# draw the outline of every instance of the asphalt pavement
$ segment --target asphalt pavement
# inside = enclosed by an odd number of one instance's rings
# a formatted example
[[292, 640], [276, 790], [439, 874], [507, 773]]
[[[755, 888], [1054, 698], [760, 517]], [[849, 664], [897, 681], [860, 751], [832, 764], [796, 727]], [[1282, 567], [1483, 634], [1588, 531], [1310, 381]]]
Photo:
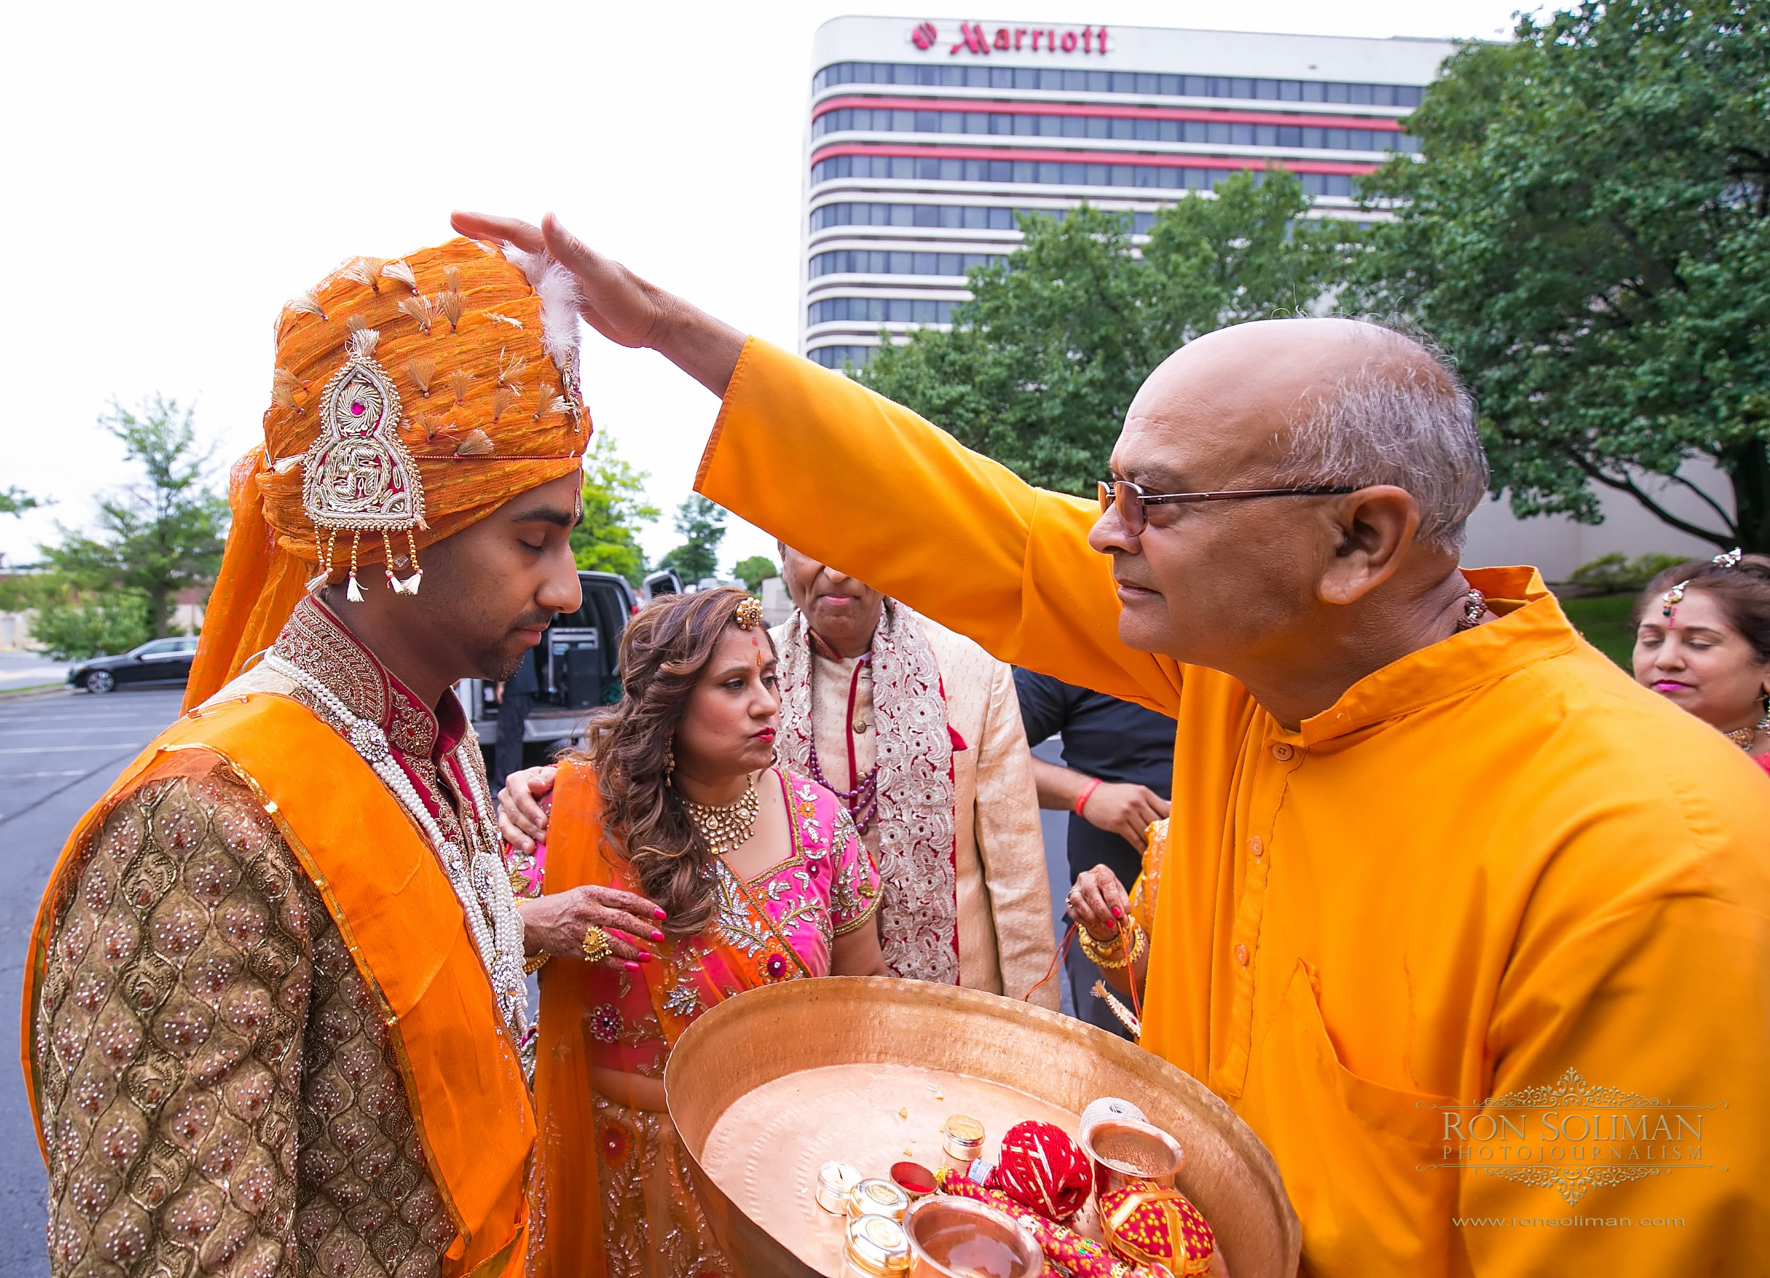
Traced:
[[[182, 689], [125, 689], [102, 696], [64, 691], [0, 698], [0, 856], [6, 857], [0, 875], [13, 886], [0, 892], [0, 1005], [11, 1025], [16, 1025], [28, 942], [44, 887], [69, 831], [127, 763], [179, 713]], [[46, 1183], [16, 1052], [9, 1048], [0, 1062], [0, 1278], [45, 1278], [49, 1271], [44, 1240]], [[16, 1042], [10, 1032], [0, 1032], [0, 1042]]]

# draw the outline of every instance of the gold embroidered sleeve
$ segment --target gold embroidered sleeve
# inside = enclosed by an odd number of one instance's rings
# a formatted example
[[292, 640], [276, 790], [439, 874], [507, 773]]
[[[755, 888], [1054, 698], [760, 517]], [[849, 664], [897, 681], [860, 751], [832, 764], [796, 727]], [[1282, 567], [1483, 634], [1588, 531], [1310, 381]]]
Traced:
[[293, 1275], [298, 1268], [295, 1229], [300, 1040], [312, 984], [309, 897], [297, 888], [300, 871], [269, 819], [245, 787], [189, 757], [146, 781], [114, 808], [87, 849], [50, 936], [36, 1039], [36, 1073], [49, 1162], [51, 1273], [55, 1275]]

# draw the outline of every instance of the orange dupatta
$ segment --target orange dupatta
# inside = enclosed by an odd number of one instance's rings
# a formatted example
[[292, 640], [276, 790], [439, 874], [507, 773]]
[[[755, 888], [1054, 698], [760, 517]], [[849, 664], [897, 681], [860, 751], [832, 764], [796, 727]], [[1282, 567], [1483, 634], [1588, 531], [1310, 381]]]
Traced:
[[[531, 1261], [531, 1278], [577, 1278], [607, 1273], [595, 1137], [592, 1043], [584, 1031], [593, 996], [591, 981], [595, 969], [580, 960], [555, 960], [542, 969], [535, 1098], [539, 1127], [539, 1195], [546, 1234]], [[750, 908], [769, 927], [769, 948], [751, 957], [728, 943], [717, 926], [662, 948], [661, 960], [640, 965], [640, 973], [664, 1040], [670, 1047], [706, 1008], [752, 988], [811, 973], [774, 925], [770, 916], [733, 875]], [[624, 860], [617, 863], [603, 849], [599, 791], [594, 773], [581, 761], [562, 762], [555, 779], [544, 882], [549, 894], [588, 884], [641, 894]], [[787, 964], [781, 978], [769, 977], [766, 967], [778, 944]], [[686, 985], [697, 995], [692, 1009], [671, 996]]]
[[442, 1265], [444, 1277], [502, 1274], [523, 1259], [528, 1224], [526, 1180], [536, 1126], [520, 1063], [454, 892], [428, 843], [369, 767], [339, 735], [292, 698], [257, 692], [181, 718], [143, 751], [75, 828], [49, 881], [33, 934], [23, 1008], [24, 1067], [34, 1119], [43, 1140], [35, 1065], [35, 1018], [54, 921], [79, 871], [82, 853], [111, 811], [164, 753], [192, 749], [210, 752], [256, 794], [323, 900], [382, 1011], [431, 1175], [458, 1233]]

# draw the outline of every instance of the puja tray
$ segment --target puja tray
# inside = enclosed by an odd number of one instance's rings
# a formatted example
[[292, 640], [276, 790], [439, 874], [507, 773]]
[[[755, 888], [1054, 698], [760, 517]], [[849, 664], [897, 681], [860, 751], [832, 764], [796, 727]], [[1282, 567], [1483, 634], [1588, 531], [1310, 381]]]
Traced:
[[[951, 1114], [971, 1114], [985, 1126], [984, 1158], [996, 1159], [1002, 1134], [1017, 1121], [1039, 1118], [1077, 1136], [1081, 1109], [1103, 1095], [1128, 1100], [1177, 1140], [1187, 1155], [1178, 1183], [1216, 1233], [1212, 1278], [1293, 1278], [1299, 1261], [1300, 1231], [1273, 1160], [1251, 1129], [1200, 1083], [1161, 1059], [1084, 1022], [996, 996], [950, 986], [873, 977], [837, 977], [786, 982], [751, 991], [711, 1008], [683, 1035], [669, 1058], [664, 1082], [670, 1115], [693, 1161], [714, 1234], [742, 1275], [834, 1278], [841, 1273], [841, 1221], [815, 1205], [817, 1168], [831, 1159], [851, 1163], [865, 1176], [886, 1176], [891, 1164], [908, 1158], [932, 1169], [942, 1166], [940, 1125]], [[1085, 1235], [1101, 1237], [1091, 1203], [1074, 1224]]]

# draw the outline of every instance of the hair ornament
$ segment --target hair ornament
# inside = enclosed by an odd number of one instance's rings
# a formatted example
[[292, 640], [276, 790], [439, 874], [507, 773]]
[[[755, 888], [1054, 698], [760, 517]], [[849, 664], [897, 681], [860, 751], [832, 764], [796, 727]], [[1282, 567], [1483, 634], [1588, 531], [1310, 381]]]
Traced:
[[368, 286], [375, 292], [379, 293], [379, 280], [382, 270], [387, 264], [386, 260], [370, 257], [359, 257], [342, 272], [343, 277]]
[[345, 345], [352, 357], [371, 362], [379, 339], [379, 331], [362, 324], [357, 324], [361, 317], [352, 316], [353, 330]]
[[741, 629], [746, 631], [756, 628], [763, 620], [762, 605], [755, 597], [746, 595], [739, 604], [734, 615], [734, 622]]
[[454, 289], [446, 289], [435, 297], [433, 304], [437, 312], [448, 320], [452, 332], [456, 331], [463, 312], [463, 299], [459, 291]]
[[505, 350], [501, 350], [500, 354], [498, 380], [500, 384], [515, 387], [520, 393], [521, 379], [528, 366], [528, 360], [520, 355], [507, 358]]
[[494, 441], [482, 430], [476, 428], [460, 441], [455, 450], [455, 456], [478, 456], [489, 455], [495, 451]]
[[395, 280], [406, 285], [414, 292], [418, 292], [418, 285], [413, 268], [403, 260], [387, 262], [381, 269], [380, 276]]
[[1711, 562], [1719, 567], [1729, 569], [1736, 568], [1741, 560], [1743, 552], [1736, 546], [1733, 550], [1714, 556]]
[[424, 333], [430, 333], [432, 324], [436, 316], [436, 312], [430, 301], [421, 294], [414, 293], [400, 300], [398, 305], [400, 311], [416, 320]]
[[429, 396], [436, 372], [436, 360], [428, 358], [417, 358], [408, 362], [406, 366], [407, 372], [424, 397]]
[[279, 366], [273, 370], [272, 402], [277, 406], [297, 412], [305, 412], [295, 401], [295, 391], [303, 385], [296, 376], [288, 370]]
[[1674, 585], [1662, 595], [1662, 615], [1669, 620], [1673, 617], [1674, 608], [1684, 600], [1688, 579]]
[[360, 543], [363, 532], [380, 532], [390, 552], [392, 532], [405, 531], [415, 573], [405, 582], [396, 581], [388, 568], [388, 581], [399, 593], [416, 594], [419, 576], [413, 531], [423, 526], [423, 493], [416, 462], [398, 435], [402, 406], [390, 375], [371, 357], [377, 332], [364, 327], [353, 330], [346, 359], [320, 394], [320, 432], [303, 457], [302, 503], [318, 534], [324, 533], [319, 576], [330, 579], [338, 533], [349, 532], [351, 543], [347, 598], [358, 603], [362, 598], [357, 576]]
[[313, 292], [308, 292], [289, 300], [285, 305], [285, 310], [300, 314], [312, 314], [324, 321], [328, 318]]

